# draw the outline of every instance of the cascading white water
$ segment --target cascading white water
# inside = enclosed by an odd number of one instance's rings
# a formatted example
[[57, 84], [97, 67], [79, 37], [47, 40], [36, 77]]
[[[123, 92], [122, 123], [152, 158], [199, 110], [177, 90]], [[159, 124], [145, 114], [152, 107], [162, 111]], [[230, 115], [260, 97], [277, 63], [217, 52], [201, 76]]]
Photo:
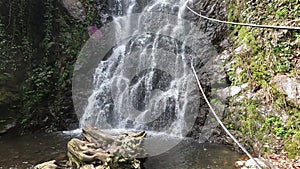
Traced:
[[[164, 36], [159, 33], [169, 29], [171, 25], [159, 25], [158, 31], [154, 33], [141, 34], [137, 33], [131, 33], [131, 22], [138, 22], [118, 15], [130, 15], [134, 13], [139, 3], [134, 0], [129, 0], [125, 3], [118, 0], [116, 4], [118, 10], [114, 19], [116, 29], [115, 33], [115, 37], [128, 37], [128, 39], [118, 39], [118, 44], [113, 48], [108, 56], [100, 62], [94, 73], [93, 82], [94, 89], [92, 93], [89, 97], [88, 102], [80, 121], [81, 126], [88, 124], [101, 129], [113, 129], [122, 130], [126, 129], [139, 130], [143, 130], [166, 133], [177, 136], [185, 136], [188, 127], [186, 123], [190, 118], [194, 118], [198, 112], [199, 106], [199, 94], [196, 86], [193, 80], [193, 76], [188, 65], [188, 59], [186, 55], [187, 50], [185, 46], [185, 42], [180, 42], [167, 36]], [[180, 30], [185, 26], [181, 19], [185, 9], [186, 0], [153, 0], [144, 7], [139, 20], [145, 19], [146, 13], [153, 12], [164, 12], [172, 14], [178, 18], [177, 25], [171, 28], [171, 35], [180, 34]], [[142, 24], [138, 27], [147, 27], [153, 25]]]

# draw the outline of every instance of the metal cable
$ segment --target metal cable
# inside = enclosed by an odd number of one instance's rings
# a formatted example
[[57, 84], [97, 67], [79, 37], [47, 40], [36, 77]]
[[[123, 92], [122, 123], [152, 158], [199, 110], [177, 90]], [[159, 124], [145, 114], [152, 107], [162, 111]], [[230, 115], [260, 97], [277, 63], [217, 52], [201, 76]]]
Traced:
[[187, 5], [186, 4], [186, 8], [190, 10], [191, 12], [200, 17], [211, 21], [221, 23], [235, 25], [245, 26], [252, 27], [264, 28], [279, 29], [297, 30], [300, 30], [300, 27], [284, 26], [265, 25], [261, 25], [246, 23], [232, 22], [228, 21], [224, 21], [217, 19], [211, 18], [203, 15], [196, 12]]
[[218, 122], [224, 130], [230, 137], [242, 150], [248, 157], [254, 161], [259, 169], [262, 169], [261, 165], [254, 159], [251, 155], [239, 142], [230, 132], [223, 123], [218, 116], [214, 110], [207, 97], [206, 96], [206, 95], [198, 77], [192, 61], [191, 66], [193, 73], [196, 79], [200, 90], [206, 102], [214, 116]]

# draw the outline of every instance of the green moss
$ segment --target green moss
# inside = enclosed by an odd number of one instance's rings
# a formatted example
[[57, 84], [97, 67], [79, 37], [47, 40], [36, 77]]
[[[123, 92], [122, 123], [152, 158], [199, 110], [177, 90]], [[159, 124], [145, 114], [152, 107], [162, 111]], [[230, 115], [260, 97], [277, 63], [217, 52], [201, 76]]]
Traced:
[[257, 51], [257, 43], [253, 34], [249, 28], [247, 27], [241, 27], [238, 33], [238, 39], [240, 44], [244, 42], [246, 43], [247, 47], [255, 51]]
[[300, 155], [300, 152], [299, 145], [297, 144], [298, 143], [290, 140], [285, 140], [284, 147], [285, 151], [288, 153], [288, 157], [291, 159], [293, 159], [297, 156]]
[[[299, 154], [297, 142], [300, 138], [300, 109], [286, 100], [286, 95], [278, 90], [270, 83], [274, 76], [279, 74], [300, 75], [300, 67], [296, 64], [300, 47], [300, 33], [293, 31], [287, 31], [271, 29], [261, 29], [237, 26], [229, 26], [231, 31], [230, 38], [236, 48], [246, 43], [247, 51], [233, 55], [231, 69], [227, 74], [232, 85], [239, 85], [247, 82], [252, 92], [258, 89], [263, 93], [254, 100], [245, 99], [237, 103], [228, 103], [233, 107], [238, 106], [238, 113], [233, 111], [228, 120], [227, 126], [231, 129], [243, 134], [251, 141], [259, 142], [262, 145], [266, 143], [272, 146], [274, 144], [272, 137], [280, 137], [284, 139], [285, 143], [284, 147], [291, 159]], [[237, 22], [276, 25], [281, 25], [290, 21], [298, 19], [299, 13], [300, 5], [294, 2], [288, 0], [276, 1], [258, 1], [254, 3], [242, 0], [237, 2], [230, 0], [228, 20]], [[261, 153], [272, 153], [271, 149], [265, 147], [261, 149]], [[271, 110], [262, 114], [259, 110], [264, 107], [266, 107]], [[290, 22], [289, 24], [298, 25], [299, 27], [299, 22]], [[232, 124], [232, 119], [238, 120], [237, 124]]]
[[281, 19], [286, 18], [288, 14], [288, 10], [287, 7], [282, 7], [282, 8], [276, 11], [276, 17], [277, 19]]
[[300, 131], [297, 131], [294, 136], [296, 140], [300, 140]]
[[7, 123], [7, 120], [0, 120], [0, 125], [3, 125]]

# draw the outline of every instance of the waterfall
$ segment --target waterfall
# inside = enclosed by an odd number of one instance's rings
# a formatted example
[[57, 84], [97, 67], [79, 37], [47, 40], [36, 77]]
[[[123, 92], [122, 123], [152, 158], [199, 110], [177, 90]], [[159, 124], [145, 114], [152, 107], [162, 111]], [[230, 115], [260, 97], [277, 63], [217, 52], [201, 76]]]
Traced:
[[[95, 70], [93, 76], [93, 89], [84, 110], [83, 114], [80, 118], [80, 126], [89, 125], [102, 129], [111, 130], [145, 130], [151, 132], [159, 132], [180, 137], [184, 137], [192, 126], [195, 118], [198, 114], [200, 102], [198, 90], [189, 66], [191, 60], [186, 55], [191, 53], [189, 48], [184, 44], [188, 43], [171, 37], [181, 33], [184, 22], [181, 22], [185, 10], [186, 0], [156, 0], [149, 2], [138, 2], [134, 0], [129, 0], [125, 3], [120, 0], [116, 0], [113, 6], [115, 34], [114, 35], [118, 42], [98, 65]], [[151, 27], [145, 22], [141, 24], [141, 20], [147, 19], [146, 15], [151, 15], [151, 12], [165, 12], [178, 18], [177, 25], [173, 27], [171, 25], [159, 25], [158, 31], [153, 33], [140, 34], [132, 31], [132, 22], [137, 22], [123, 15], [129, 15], [142, 8], [138, 18], [139, 27]], [[160, 33], [166, 30], [170, 31], [170, 36], [166, 36]], [[118, 39], [118, 37], [129, 37], [126, 39]]]
[[[114, 0], [102, 5], [107, 6], [113, 19], [105, 20], [104, 26], [99, 29], [95, 26], [89, 26], [89, 32], [90, 38], [83, 47], [78, 58], [74, 68], [72, 93], [75, 110], [79, 119], [81, 128], [86, 124], [109, 132], [136, 131], [145, 130], [148, 134], [157, 138], [184, 138], [189, 134], [197, 134], [201, 140], [209, 137], [214, 128], [213, 121], [208, 115], [208, 110], [203, 109], [200, 93], [194, 76], [191, 69], [191, 64], [193, 64], [204, 86], [211, 86], [211, 82], [215, 75], [219, 73], [218, 66], [211, 66], [215, 61], [211, 59], [218, 54], [207, 35], [213, 35], [211, 31], [203, 32], [203, 26], [201, 22], [195, 23], [187, 19], [192, 15], [186, 10], [187, 0]], [[179, 142], [168, 141], [172, 145], [164, 146], [170, 148]], [[151, 145], [163, 144], [154, 139]], [[103, 18], [108, 18], [106, 13]], [[96, 5], [101, 1], [95, 1]], [[216, 79], [214, 83], [220, 83]]]
[[[72, 90], [75, 109], [80, 122], [80, 129], [86, 124], [110, 132], [136, 131], [145, 130], [149, 135], [145, 143], [145, 148], [150, 155], [156, 155], [165, 152], [176, 145], [191, 132], [196, 121], [198, 127], [206, 125], [203, 137], [211, 135], [211, 122], [205, 118], [209, 111], [201, 109], [201, 95], [191, 68], [192, 63], [200, 76], [209, 76], [219, 72], [208, 72], [212, 68], [208, 64], [217, 53], [207, 36], [192, 22], [186, 19], [188, 15], [186, 10], [187, 0], [117, 0], [110, 1], [108, 5], [113, 17], [112, 21], [108, 23], [98, 30], [94, 27], [90, 27], [90, 38], [81, 51], [74, 68], [73, 86]], [[209, 77], [201, 83], [210, 86]]]

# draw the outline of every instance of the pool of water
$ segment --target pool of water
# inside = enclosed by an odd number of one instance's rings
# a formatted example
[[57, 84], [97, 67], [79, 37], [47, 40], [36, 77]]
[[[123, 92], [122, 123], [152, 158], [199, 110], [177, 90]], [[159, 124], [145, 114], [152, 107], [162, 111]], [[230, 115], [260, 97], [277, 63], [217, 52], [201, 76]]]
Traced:
[[165, 153], [160, 155], [148, 158], [145, 162], [144, 165], [146, 169], [205, 169], [233, 169], [235, 161], [237, 161], [242, 155], [231, 150], [230, 148], [223, 145], [209, 144], [202, 144], [192, 141], [186, 140], [181, 142], [176, 146]]
[[23, 169], [32, 168], [34, 164], [36, 164], [53, 159], [60, 160], [66, 158], [66, 149], [67, 143], [71, 138], [71, 136], [65, 135], [58, 133], [54, 133], [52, 134], [38, 134], [22, 136], [14, 137], [10, 136], [0, 137], [0, 169], [9, 169], [7, 168], [15, 169], [15, 168], [19, 169]]
[[[14, 169], [23, 169], [32, 168], [36, 164], [54, 159], [59, 160], [66, 159], [66, 144], [72, 137], [72, 136], [59, 133], [54, 133], [52, 134], [38, 134], [15, 137], [8, 136], [0, 137], [0, 169], [5, 169], [9, 168]], [[163, 154], [147, 158], [144, 164], [145, 169], [209, 169], [230, 169], [234, 168], [234, 163], [241, 155], [222, 145], [206, 144], [202, 144], [189, 140], [182, 140], [179, 144]]]

